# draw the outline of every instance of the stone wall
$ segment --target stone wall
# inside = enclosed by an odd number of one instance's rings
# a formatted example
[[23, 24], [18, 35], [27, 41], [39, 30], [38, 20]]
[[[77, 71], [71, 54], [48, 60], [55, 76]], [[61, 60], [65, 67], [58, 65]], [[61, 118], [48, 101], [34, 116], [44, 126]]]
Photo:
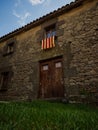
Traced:
[[[0, 92], [0, 100], [30, 100], [35, 99], [38, 97], [39, 85], [39, 62], [42, 60], [53, 58], [59, 56], [63, 56], [63, 70], [64, 76], [65, 98], [66, 98], [71, 101], [75, 101], [79, 102], [81, 101], [85, 101], [85, 97], [87, 102], [89, 99], [93, 101], [97, 100], [98, 96], [98, 66], [97, 68], [98, 60], [97, 58], [98, 56], [98, 3], [96, 0], [92, 2], [85, 3], [79, 7], [72, 10], [58, 17], [50, 19], [49, 21], [45, 21], [40, 25], [38, 27], [32, 28], [28, 31], [26, 31], [2, 43], [0, 43], [0, 70], [5, 69], [10, 66], [12, 73], [13, 71], [13, 77], [12, 75], [11, 80], [8, 87], [8, 91], [4, 92], [5, 93]], [[56, 27], [57, 43], [55, 48], [50, 49], [46, 51], [41, 50], [41, 41], [43, 37], [44, 31], [44, 27], [48, 26], [50, 22], [51, 24], [56, 23]], [[4, 46], [9, 42], [15, 40], [15, 49], [13, 54], [7, 56], [3, 56]], [[93, 93], [93, 98], [92, 96]]]
[[[84, 98], [84, 97], [91, 101], [92, 100], [96, 99], [98, 101], [98, 66], [97, 68], [98, 61], [97, 57], [98, 57], [98, 16], [98, 3], [94, 4], [95, 3], [90, 3], [92, 4], [88, 4], [82, 8], [82, 6], [78, 11], [78, 13], [70, 12], [72, 13], [71, 16], [65, 15], [66, 17], [63, 16], [60, 18], [65, 20], [65, 24], [61, 27], [64, 28], [64, 35], [62, 38], [65, 42], [66, 52], [65, 57], [67, 58], [66, 65], [65, 78], [65, 86], [67, 86], [67, 89], [70, 100], [81, 100], [79, 99], [80, 95]], [[94, 95], [94, 97], [91, 96]], [[84, 99], [83, 99], [84, 101], [86, 100]], [[69, 45], [68, 43], [69, 40]]]

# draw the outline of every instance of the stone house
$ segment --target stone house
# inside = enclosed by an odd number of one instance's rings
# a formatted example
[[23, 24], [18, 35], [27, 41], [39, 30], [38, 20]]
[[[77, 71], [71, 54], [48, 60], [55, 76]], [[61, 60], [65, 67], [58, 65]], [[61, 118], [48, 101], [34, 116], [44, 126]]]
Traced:
[[76, 101], [77, 102], [85, 101], [98, 102], [98, 57], [98, 0], [77, 0], [76, 1], [62, 7], [55, 11], [44, 16], [39, 18], [23, 27], [20, 28], [0, 38], [0, 100], [23, 100], [44, 99], [64, 99], [70, 102]]

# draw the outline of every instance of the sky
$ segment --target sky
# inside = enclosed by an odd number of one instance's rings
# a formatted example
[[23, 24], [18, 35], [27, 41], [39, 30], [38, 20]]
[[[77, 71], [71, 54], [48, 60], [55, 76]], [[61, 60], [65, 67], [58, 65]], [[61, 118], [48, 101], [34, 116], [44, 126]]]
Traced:
[[0, 37], [1, 37], [27, 24], [38, 18], [47, 14], [65, 5], [70, 3], [75, 0], [0, 0]]

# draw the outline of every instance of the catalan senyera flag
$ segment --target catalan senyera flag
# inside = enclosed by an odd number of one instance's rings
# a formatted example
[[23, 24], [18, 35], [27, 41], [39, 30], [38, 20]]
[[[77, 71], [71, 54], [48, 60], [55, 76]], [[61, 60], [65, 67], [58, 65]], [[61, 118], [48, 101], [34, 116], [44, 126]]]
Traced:
[[53, 37], [46, 38], [42, 40], [42, 47], [43, 51], [45, 49], [47, 49], [55, 47], [55, 36], [51, 36]]

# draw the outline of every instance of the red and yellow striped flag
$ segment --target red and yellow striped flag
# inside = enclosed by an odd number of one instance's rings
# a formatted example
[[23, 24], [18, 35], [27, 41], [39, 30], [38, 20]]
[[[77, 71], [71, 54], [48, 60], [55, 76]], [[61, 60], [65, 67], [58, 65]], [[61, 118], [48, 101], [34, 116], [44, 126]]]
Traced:
[[41, 49], [44, 49], [44, 40], [42, 40], [42, 45]]
[[47, 49], [50, 48], [50, 38], [47, 38]]
[[43, 51], [45, 49], [47, 49], [55, 47], [55, 37], [53, 35], [52, 37], [46, 38], [42, 40], [42, 47]]

